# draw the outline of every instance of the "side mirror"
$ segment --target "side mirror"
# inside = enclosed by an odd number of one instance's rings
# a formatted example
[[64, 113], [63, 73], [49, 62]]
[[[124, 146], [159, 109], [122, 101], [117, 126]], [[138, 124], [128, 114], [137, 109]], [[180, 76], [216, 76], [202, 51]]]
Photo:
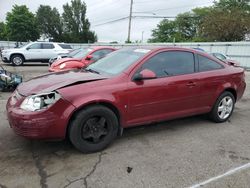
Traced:
[[156, 74], [152, 71], [148, 69], [146, 69], [142, 70], [140, 73], [136, 73], [133, 78], [134, 81], [139, 81], [149, 79], [153, 79], [157, 78]]
[[27, 47], [26, 50], [30, 50], [30, 47]]
[[94, 57], [92, 55], [88, 55], [85, 59], [86, 60], [90, 60]]

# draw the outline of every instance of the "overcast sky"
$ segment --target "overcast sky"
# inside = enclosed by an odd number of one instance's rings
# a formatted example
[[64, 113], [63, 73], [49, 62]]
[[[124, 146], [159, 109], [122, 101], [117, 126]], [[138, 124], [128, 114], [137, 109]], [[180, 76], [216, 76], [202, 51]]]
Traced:
[[[127, 39], [128, 27], [128, 19], [126, 19], [116, 22], [108, 24], [99, 25], [110, 21], [128, 16], [129, 12], [130, 0], [84, 0], [87, 5], [87, 16], [90, 21], [91, 25], [91, 29], [97, 33], [98, 37], [98, 41], [103, 42], [107, 42], [114, 41], [123, 42]], [[134, 0], [133, 13], [134, 16], [138, 15], [142, 16], [175, 16], [179, 13], [188, 11], [196, 7], [202, 7], [212, 5], [213, 0], [144, 0]], [[46, 5], [50, 5], [52, 7], [56, 7], [61, 14], [63, 10], [62, 6], [66, 3], [71, 1], [69, 0], [4, 0], [0, 0], [0, 21], [4, 21], [6, 16], [6, 12], [11, 11], [13, 4], [25, 5], [34, 13], [35, 13], [40, 4]], [[141, 40], [143, 32], [144, 43], [151, 35], [151, 30], [156, 27], [161, 19], [151, 18], [150, 19], [132, 18], [131, 39], [132, 41]], [[137, 12], [145, 12], [143, 13], [135, 13]]]

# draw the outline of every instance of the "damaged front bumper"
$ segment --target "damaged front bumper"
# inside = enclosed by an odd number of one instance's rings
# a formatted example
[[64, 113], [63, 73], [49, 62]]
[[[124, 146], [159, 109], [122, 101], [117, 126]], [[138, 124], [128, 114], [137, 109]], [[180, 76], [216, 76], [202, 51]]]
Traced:
[[22, 96], [16, 96], [14, 93], [9, 99], [6, 106], [7, 110], [7, 115], [9, 122], [11, 128], [13, 128], [14, 132], [19, 135], [27, 138], [34, 139], [42, 139], [51, 140], [56, 139], [54, 140], [64, 139], [66, 134], [67, 126], [69, 121], [69, 117], [70, 117], [75, 108], [72, 104], [62, 98], [53, 105], [47, 109], [32, 112], [26, 111], [20, 108], [20, 105], [25, 98]]

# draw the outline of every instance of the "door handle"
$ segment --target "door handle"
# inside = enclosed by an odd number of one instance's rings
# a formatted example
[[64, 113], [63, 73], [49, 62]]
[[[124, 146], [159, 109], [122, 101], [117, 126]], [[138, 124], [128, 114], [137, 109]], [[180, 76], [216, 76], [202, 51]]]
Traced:
[[197, 86], [196, 85], [196, 83], [191, 81], [192, 82], [188, 82], [186, 85], [186, 86], [191, 87]]

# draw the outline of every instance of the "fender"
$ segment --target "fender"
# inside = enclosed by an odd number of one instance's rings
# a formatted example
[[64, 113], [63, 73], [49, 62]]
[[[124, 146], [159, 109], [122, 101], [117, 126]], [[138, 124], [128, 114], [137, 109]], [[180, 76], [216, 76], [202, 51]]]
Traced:
[[126, 123], [125, 124], [125, 119], [122, 117], [126, 117], [127, 110], [126, 105], [124, 100], [120, 100], [122, 99], [118, 96], [116, 96], [105, 94], [101, 96], [97, 95], [91, 95], [87, 97], [82, 97], [70, 102], [75, 106], [75, 109], [70, 116], [72, 116], [75, 112], [88, 106], [92, 104], [103, 104], [109, 106], [111, 106], [115, 108], [119, 114], [119, 116], [120, 124], [123, 128]]

